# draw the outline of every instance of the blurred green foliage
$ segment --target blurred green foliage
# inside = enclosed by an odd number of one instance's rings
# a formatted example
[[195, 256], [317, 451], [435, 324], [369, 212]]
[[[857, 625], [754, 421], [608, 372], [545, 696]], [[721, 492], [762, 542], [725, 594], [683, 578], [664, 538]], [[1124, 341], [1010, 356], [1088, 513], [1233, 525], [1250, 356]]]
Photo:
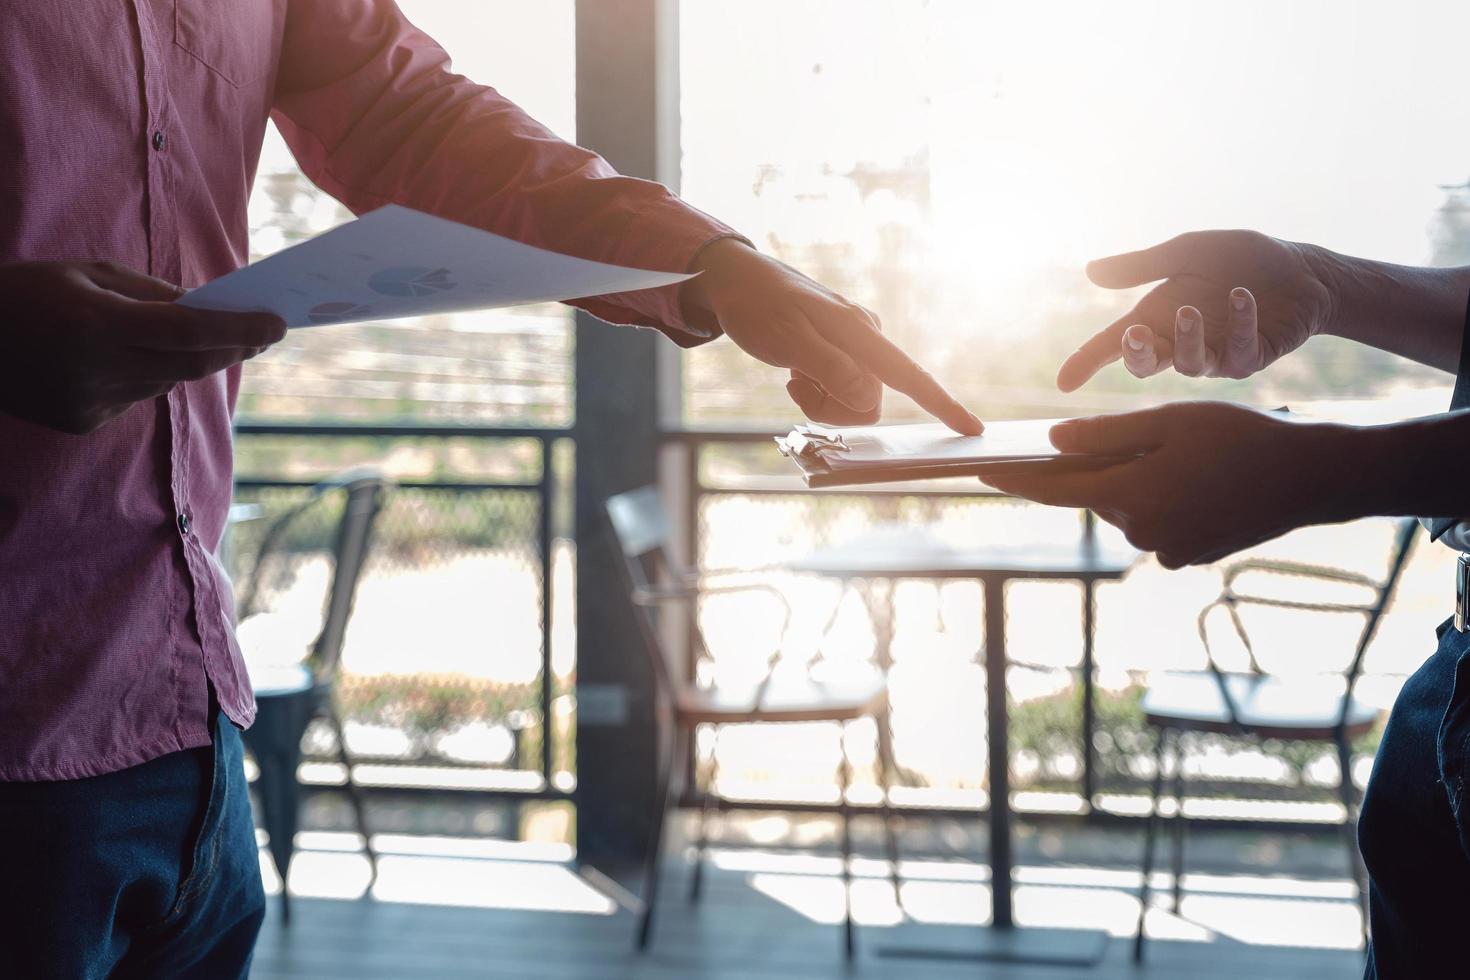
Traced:
[[[1014, 748], [1031, 756], [1039, 766], [1032, 785], [1045, 789], [1074, 790], [1078, 782], [1074, 774], [1082, 753], [1082, 688], [1077, 686], [1053, 695], [1013, 705], [1010, 714], [1010, 729]], [[1097, 785], [1100, 791], [1135, 792], [1147, 789], [1151, 776], [1156, 734], [1146, 722], [1141, 706], [1144, 686], [1134, 685], [1120, 691], [1098, 690], [1095, 695], [1096, 727], [1093, 742]], [[1290, 778], [1284, 785], [1240, 780], [1192, 781], [1192, 792], [1238, 798], [1336, 799], [1336, 788], [1307, 780], [1308, 769], [1325, 758], [1335, 760], [1336, 750], [1330, 743], [1262, 740], [1195, 732], [1186, 747], [1189, 755], [1241, 751], [1253, 746], [1267, 757], [1284, 763]], [[1382, 733], [1383, 721], [1353, 745], [1356, 755], [1373, 755]]]
[[[517, 740], [517, 749], [511, 763], [522, 769], [539, 769], [543, 734], [539, 681], [522, 684], [508, 684], [454, 675], [343, 675], [336, 687], [337, 704], [345, 721], [399, 729], [409, 738], [415, 758], [442, 761], [435, 746], [438, 739], [472, 724], [502, 725], [512, 730]], [[553, 759], [554, 771], [573, 771], [573, 713], [557, 715]], [[554, 684], [553, 699], [568, 696], [575, 681], [560, 678]]]

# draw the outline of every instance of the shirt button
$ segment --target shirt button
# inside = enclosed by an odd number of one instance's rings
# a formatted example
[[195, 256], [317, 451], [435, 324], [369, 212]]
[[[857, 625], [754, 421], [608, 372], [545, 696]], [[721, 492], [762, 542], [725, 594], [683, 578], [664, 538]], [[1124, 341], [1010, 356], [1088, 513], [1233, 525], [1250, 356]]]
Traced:
[[153, 133], [151, 141], [152, 147], [157, 151], [162, 151], [166, 144], [166, 138], [163, 132], [160, 130]]
[[178, 514], [177, 523], [179, 529], [182, 534], [187, 535], [190, 533], [192, 526], [191, 520], [187, 513]]

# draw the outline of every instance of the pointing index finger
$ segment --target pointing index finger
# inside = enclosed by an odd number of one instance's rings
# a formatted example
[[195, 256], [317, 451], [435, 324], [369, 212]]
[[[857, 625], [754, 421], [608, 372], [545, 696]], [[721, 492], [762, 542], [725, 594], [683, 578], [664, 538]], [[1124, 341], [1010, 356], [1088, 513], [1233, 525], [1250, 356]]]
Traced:
[[1171, 277], [1188, 266], [1196, 237], [1191, 233], [1186, 233], [1155, 245], [1136, 251], [1112, 255], [1092, 261], [1086, 266], [1086, 274], [1093, 283], [1106, 288], [1117, 289], [1128, 288]]
[[874, 328], [854, 331], [849, 344], [849, 351], [858, 362], [869, 369], [887, 386], [908, 396], [920, 407], [962, 435], [980, 435], [985, 428], [980, 419], [967, 409], [944, 388], [937, 379], [890, 340]]
[[1080, 387], [1103, 368], [1122, 357], [1123, 335], [1130, 325], [1141, 321], [1136, 307], [1085, 341], [1080, 348], [1067, 358], [1059, 370], [1056, 382], [1059, 389], [1070, 393]]

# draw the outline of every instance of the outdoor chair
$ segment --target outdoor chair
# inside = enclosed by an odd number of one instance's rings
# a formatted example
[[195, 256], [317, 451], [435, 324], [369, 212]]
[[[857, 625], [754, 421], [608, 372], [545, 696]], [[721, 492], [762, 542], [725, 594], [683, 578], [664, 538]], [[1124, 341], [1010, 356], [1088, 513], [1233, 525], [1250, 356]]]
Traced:
[[[1176, 810], [1170, 822], [1173, 835], [1173, 910], [1180, 912], [1186, 824], [1184, 814], [1186, 737], [1196, 733], [1263, 740], [1334, 743], [1339, 764], [1338, 794], [1345, 811], [1342, 831], [1366, 931], [1367, 921], [1367, 887], [1356, 839], [1358, 795], [1351, 775], [1352, 742], [1373, 730], [1382, 712], [1355, 699], [1354, 691], [1366, 654], [1405, 568], [1419, 525], [1412, 517], [1397, 524], [1388, 570], [1382, 579], [1326, 567], [1281, 561], [1247, 560], [1227, 567], [1221, 594], [1200, 613], [1198, 621], [1209, 670], [1163, 674], [1152, 678], [1141, 700], [1145, 719], [1157, 732], [1151, 803], [1145, 836], [1139, 916], [1134, 946], [1134, 961], [1142, 960], [1166, 755], [1173, 749]], [[1341, 674], [1290, 678], [1266, 673], [1260, 665], [1239, 611], [1248, 605], [1309, 612], [1362, 615], [1363, 623], [1351, 656]], [[1304, 601], [1241, 588], [1240, 581], [1247, 577], [1255, 581], [1296, 579], [1353, 589], [1367, 601], [1351, 602]], [[1210, 644], [1207, 628], [1210, 614], [1223, 608], [1248, 657], [1249, 671], [1228, 672], [1221, 666]]]
[[[283, 649], [255, 650], [245, 642], [247, 663], [257, 699], [257, 721], [242, 734], [259, 770], [255, 786], [272, 859], [282, 883], [280, 899], [283, 921], [290, 922], [288, 879], [298, 821], [301, 790], [298, 778], [302, 738], [313, 719], [322, 717], [331, 727], [345, 775], [345, 786], [370, 865], [370, 883], [376, 880], [377, 865], [360, 791], [356, 784], [333, 694], [346, 628], [351, 615], [358, 581], [370, 550], [374, 525], [383, 505], [387, 482], [373, 470], [357, 469], [312, 487], [304, 500], [274, 519], [265, 530], [239, 606], [242, 639], [252, 618], [263, 614], [267, 594], [289, 589], [297, 574], [293, 540], [318, 536], [331, 540], [330, 582], [320, 617], [321, 627], [313, 642], [295, 638], [307, 652], [304, 659], [282, 660]], [[334, 501], [340, 501], [341, 513], [333, 529], [330, 524]]]
[[[838, 723], [842, 746], [839, 782], [841, 869], [845, 907], [843, 943], [849, 961], [856, 950], [851, 898], [851, 807], [848, 797], [852, 769], [843, 737], [848, 721], [878, 717], [887, 705], [887, 681], [875, 672], [871, 677], [824, 681], [812, 673], [822, 660], [820, 652], [805, 662], [799, 676], [784, 676], [780, 649], [768, 659], [763, 678], [748, 687], [734, 689], [677, 681], [662, 637], [659, 610], [673, 608], [686, 617], [696, 651], [707, 651], [697, 618], [701, 596], [757, 590], [772, 594], [784, 609], [783, 638], [790, 618], [790, 607], [781, 592], [768, 585], [744, 583], [719, 584], [711, 574], [677, 566], [669, 555], [670, 523], [655, 488], [649, 486], [608, 499], [606, 508], [616, 545], [623, 558], [624, 582], [635, 610], [655, 685], [658, 765], [650, 846], [646, 856], [643, 907], [636, 934], [637, 949], [645, 951], [649, 944], [658, 895], [665, 823], [679, 798], [677, 784], [684, 776], [696, 727], [705, 723], [714, 726], [717, 746], [720, 727], [732, 724], [822, 722]], [[897, 844], [889, 808], [889, 783], [892, 766], [885, 738], [880, 740], [881, 809], [895, 898], [899, 889]], [[689, 901], [700, 898], [707, 843], [707, 817], [718, 802], [713, 771], [703, 793]]]

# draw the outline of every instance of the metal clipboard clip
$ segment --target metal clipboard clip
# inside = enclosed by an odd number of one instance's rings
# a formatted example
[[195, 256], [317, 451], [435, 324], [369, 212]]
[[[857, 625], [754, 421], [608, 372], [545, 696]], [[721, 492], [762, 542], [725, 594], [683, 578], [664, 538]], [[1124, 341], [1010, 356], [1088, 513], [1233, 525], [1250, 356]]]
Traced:
[[851, 451], [840, 432], [806, 424], [796, 425], [789, 436], [775, 439], [779, 450], [785, 457], [810, 460], [822, 458], [824, 453], [846, 453]]

